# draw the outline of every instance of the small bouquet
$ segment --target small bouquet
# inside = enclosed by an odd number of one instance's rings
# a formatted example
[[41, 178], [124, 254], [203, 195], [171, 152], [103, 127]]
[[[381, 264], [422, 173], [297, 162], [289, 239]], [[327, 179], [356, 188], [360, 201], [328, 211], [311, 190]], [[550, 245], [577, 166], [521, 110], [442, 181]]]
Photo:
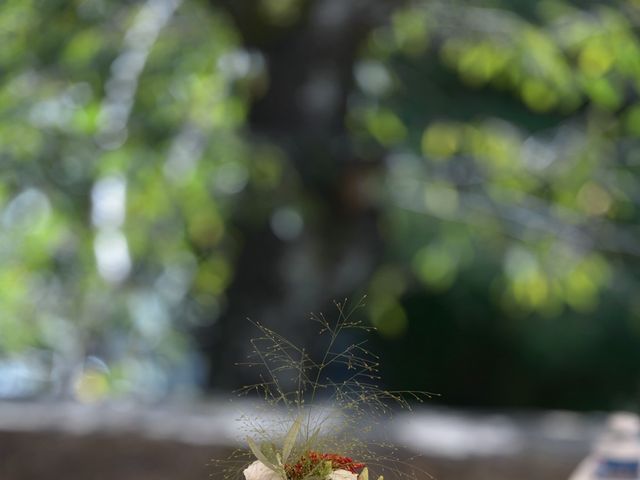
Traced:
[[[265, 450], [249, 440], [250, 449], [257, 459], [248, 466], [244, 471], [245, 480], [368, 480], [368, 470], [364, 463], [355, 462], [352, 458], [330, 453], [320, 453], [313, 451], [306, 451], [291, 463], [286, 463], [291, 452], [292, 444], [296, 440], [300, 427], [299, 418], [292, 426], [286, 437], [282, 452], [277, 452], [269, 458], [265, 455]], [[383, 480], [382, 475], [377, 480]]]
[[[397, 478], [414, 479], [430, 477], [427, 473], [416, 469], [410, 463], [399, 461], [394, 447], [372, 440], [371, 433], [378, 419], [388, 414], [392, 403], [409, 409], [409, 397], [420, 402], [429, 395], [422, 392], [399, 392], [384, 390], [377, 386], [379, 379], [377, 358], [365, 349], [365, 340], [359, 340], [342, 349], [338, 348], [344, 336], [349, 336], [349, 330], [357, 338], [370, 328], [353, 319], [354, 310], [361, 306], [360, 302], [348, 311], [343, 304], [336, 304], [339, 314], [338, 321], [328, 322], [322, 314], [311, 318], [321, 326], [317, 339], [326, 341], [319, 355], [313, 355], [267, 327], [254, 323], [262, 335], [251, 340], [251, 353], [248, 361], [242, 365], [261, 369], [261, 382], [241, 389], [241, 395], [257, 391], [271, 409], [270, 414], [257, 419], [243, 418], [250, 433], [246, 439], [248, 450], [238, 452], [225, 462], [237, 466], [225, 469], [224, 479], [265, 480], [369, 480], [369, 467], [375, 467], [378, 472], [377, 480], [383, 480], [382, 472]], [[334, 381], [329, 373], [339, 371], [343, 380]]]

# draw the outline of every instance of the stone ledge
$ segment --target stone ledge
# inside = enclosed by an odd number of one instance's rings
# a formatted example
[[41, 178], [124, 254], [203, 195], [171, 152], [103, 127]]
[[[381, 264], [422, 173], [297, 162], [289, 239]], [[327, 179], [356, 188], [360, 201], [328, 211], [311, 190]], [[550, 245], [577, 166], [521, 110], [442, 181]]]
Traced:
[[[50, 478], [69, 480], [192, 480], [208, 478], [212, 470], [206, 466], [211, 458], [223, 458], [239, 440], [237, 417], [252, 404], [244, 402], [232, 403], [215, 401], [189, 405], [144, 407], [119, 404], [91, 406], [68, 403], [60, 404], [36, 403], [0, 403], [0, 480], [32, 480]], [[419, 409], [410, 416], [401, 414], [382, 427], [396, 444], [406, 445], [404, 453], [408, 456], [418, 455], [413, 461], [438, 478], [456, 480], [564, 480], [588, 451], [591, 442], [602, 426], [603, 418], [558, 412], [534, 414], [483, 414], [434, 409]]]

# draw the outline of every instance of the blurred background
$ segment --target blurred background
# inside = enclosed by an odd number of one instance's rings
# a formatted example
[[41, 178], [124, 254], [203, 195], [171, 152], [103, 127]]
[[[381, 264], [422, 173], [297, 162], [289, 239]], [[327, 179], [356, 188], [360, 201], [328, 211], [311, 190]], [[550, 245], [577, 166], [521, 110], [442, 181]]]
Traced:
[[[426, 421], [445, 443], [462, 446], [465, 435], [452, 436], [443, 423], [471, 433], [469, 421], [485, 433], [507, 428], [529, 435], [551, 411], [579, 412], [546, 423], [562, 429], [568, 453], [554, 447], [560, 471], [567, 472], [585, 450], [599, 413], [617, 409], [636, 410], [640, 399], [640, 111], [640, 3], [635, 0], [586, 1], [292, 0], [3, 0], [0, 11], [0, 433], [0, 477], [29, 480], [34, 448], [65, 450], [50, 457], [68, 468], [69, 458], [101, 465], [90, 452], [116, 451], [103, 442], [114, 442], [130, 455], [122, 463], [140, 478], [164, 479], [175, 466], [181, 479], [204, 478], [207, 467], [187, 455], [209, 455], [218, 431], [200, 438], [189, 428], [222, 414], [211, 405], [255, 378], [232, 365], [245, 357], [254, 330], [247, 318], [264, 323], [312, 350], [316, 337], [307, 320], [313, 311], [335, 316], [334, 300], [368, 298], [357, 316], [378, 330], [369, 337], [370, 348], [380, 355], [387, 388], [436, 391]], [[143, 442], [154, 424], [174, 419], [164, 444]], [[517, 478], [562, 478], [565, 473], [533, 474], [530, 447]], [[141, 458], [173, 458], [178, 460], [145, 476]], [[138, 447], [124, 448], [112, 435], [130, 438], [126, 425], [139, 427]], [[107, 457], [101, 471], [66, 478], [112, 478]], [[154, 409], [165, 412], [140, 426], [131, 420]], [[93, 442], [63, 439], [72, 433], [99, 438]], [[494, 472], [488, 478], [516, 478]], [[455, 473], [450, 478], [482, 478]]]

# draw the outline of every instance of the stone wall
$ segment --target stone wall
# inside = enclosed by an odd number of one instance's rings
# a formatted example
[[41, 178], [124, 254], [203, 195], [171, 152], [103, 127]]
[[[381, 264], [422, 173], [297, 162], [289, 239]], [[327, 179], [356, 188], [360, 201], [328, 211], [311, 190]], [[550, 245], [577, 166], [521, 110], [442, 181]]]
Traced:
[[[210, 459], [225, 457], [232, 448], [234, 422], [229, 405], [213, 403], [178, 408], [90, 407], [76, 405], [0, 404], [0, 480], [202, 480], [219, 477], [209, 465]], [[424, 410], [410, 416], [397, 418], [383, 429], [393, 436], [403, 431], [414, 438], [405, 438], [408, 448], [401, 454], [429, 472], [438, 480], [565, 480], [579, 460], [587, 453], [590, 441], [600, 428], [601, 420], [569, 414], [485, 415], [445, 411]], [[499, 439], [512, 443], [513, 449]]]

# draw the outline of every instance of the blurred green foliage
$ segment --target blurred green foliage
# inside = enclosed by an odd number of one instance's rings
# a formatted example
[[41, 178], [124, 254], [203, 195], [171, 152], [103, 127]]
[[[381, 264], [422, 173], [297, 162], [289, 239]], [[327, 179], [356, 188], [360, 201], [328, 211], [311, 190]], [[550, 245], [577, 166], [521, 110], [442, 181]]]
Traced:
[[[278, 150], [265, 146], [248, 147], [238, 130], [245, 120], [249, 91], [260, 86], [263, 69], [260, 58], [238, 49], [237, 37], [230, 25], [203, 2], [179, 5], [175, 2], [31, 1], [4, 1], [0, 7], [0, 68], [3, 72], [0, 88], [0, 196], [2, 207], [0, 294], [0, 351], [6, 360], [23, 354], [41, 367], [40, 372], [52, 372], [51, 386], [90, 396], [103, 393], [105, 380], [109, 391], [153, 396], [166, 390], [178, 371], [190, 386], [189, 372], [199, 367], [189, 355], [187, 330], [220, 309], [220, 300], [233, 274], [233, 259], [238, 247], [230, 234], [227, 220], [235, 214], [234, 197], [242, 190], [251, 190], [268, 205], [268, 195], [280, 184], [283, 162]], [[87, 363], [87, 356], [108, 359], [109, 367]]]
[[[638, 12], [632, 3], [583, 9], [564, 2], [537, 2], [533, 21], [503, 9], [434, 2], [419, 3], [395, 12], [391, 23], [374, 31], [359, 68], [372, 73], [357, 77], [361, 92], [349, 116], [352, 130], [363, 151], [373, 150], [371, 139], [390, 149], [387, 178], [389, 239], [398, 258], [412, 265], [415, 276], [430, 289], [445, 290], [472, 268], [483, 268], [489, 254], [500, 271], [486, 277], [495, 301], [512, 315], [536, 312], [545, 316], [560, 316], [566, 308], [581, 312], [593, 311], [603, 290], [615, 285], [633, 289], [635, 276], [624, 268], [625, 258], [635, 261], [638, 251], [635, 240], [638, 144], [632, 127], [640, 78], [640, 48], [633, 21]], [[371, 292], [374, 304], [393, 280], [373, 282]], [[409, 237], [430, 238], [425, 246]]]
[[[281, 206], [309, 204], [293, 166], [276, 144], [250, 137], [245, 128], [251, 104], [269, 88], [268, 70], [261, 52], [242, 49], [240, 37], [225, 15], [206, 2], [73, 0], [6, 0], [0, 4], [0, 354], [0, 373], [27, 381], [0, 380], [0, 396], [57, 391], [87, 400], [120, 394], [154, 398], [171, 390], [187, 390], [198, 383], [201, 366], [188, 332], [225, 310], [225, 298], [243, 242], [233, 230], [238, 222], [265, 223]], [[637, 334], [640, 303], [633, 297], [638, 284], [638, 167], [640, 163], [640, 76], [639, 5], [632, 0], [581, 6], [571, 2], [546, 0], [524, 9], [517, 2], [480, 4], [424, 0], [396, 8], [389, 19], [371, 32], [353, 68], [354, 87], [345, 117], [352, 145], [361, 158], [384, 158], [384, 166], [365, 187], [381, 215], [379, 224], [385, 251], [365, 290], [369, 293], [367, 313], [383, 339], [400, 339], [431, 321], [417, 298], [455, 299], [457, 291], [473, 291], [461, 301], [492, 306], [478, 308], [486, 315], [509, 319], [497, 335], [521, 347], [521, 355], [553, 355], [556, 326], [582, 318], [607, 322], [606, 309], [628, 322], [620, 335]], [[263, 1], [263, 14], [275, 25], [295, 25], [304, 1]], [[283, 209], [274, 229], [286, 241], [302, 228], [301, 212]], [[446, 307], [432, 310], [446, 317]]]
[[[496, 3], [493, 7], [432, 1], [415, 3], [395, 12], [392, 21], [373, 32], [359, 67], [373, 73], [357, 78], [360, 91], [349, 118], [354, 137], [366, 154], [376, 149], [375, 142], [388, 150], [384, 231], [390, 247], [387, 264], [375, 274], [368, 290], [373, 320], [384, 336], [404, 338], [388, 345], [396, 384], [411, 382], [445, 394], [444, 401], [490, 405], [534, 405], [551, 407], [596, 408], [637, 405], [638, 322], [640, 311], [635, 292], [638, 286], [638, 130], [634, 130], [640, 82], [640, 45], [637, 32], [638, 4], [632, 1], [590, 5], [556, 1], [533, 2], [521, 15], [516, 2]], [[416, 370], [402, 367], [413, 362], [427, 367], [416, 383]], [[417, 294], [409, 278], [416, 278], [431, 294]]]

